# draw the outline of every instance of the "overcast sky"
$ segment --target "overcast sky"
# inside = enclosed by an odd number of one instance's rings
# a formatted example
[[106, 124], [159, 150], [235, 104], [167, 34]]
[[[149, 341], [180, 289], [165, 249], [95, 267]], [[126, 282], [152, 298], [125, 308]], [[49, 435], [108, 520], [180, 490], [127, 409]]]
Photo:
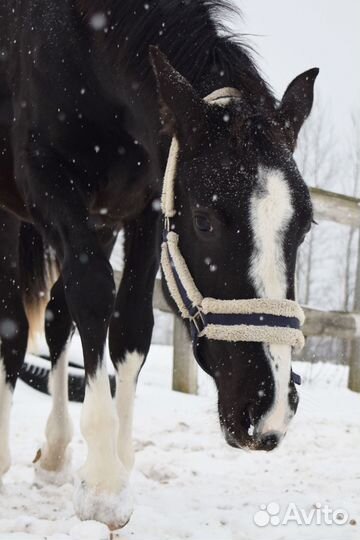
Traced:
[[286, 86], [296, 75], [312, 67], [320, 67], [320, 74], [316, 84], [317, 91], [329, 111], [329, 119], [343, 136], [347, 136], [347, 129], [349, 125], [349, 117], [352, 111], [360, 114], [360, 0], [233, 0], [242, 10], [244, 19], [235, 25], [241, 32], [253, 34], [250, 39], [259, 54], [257, 62], [278, 96], [282, 94]]
[[[279, 98], [289, 82], [298, 74], [312, 67], [320, 67], [320, 73], [316, 83], [316, 94], [329, 113], [325, 119], [333, 131], [335, 154], [341, 156], [338, 166], [346, 171], [347, 165], [344, 159], [348, 143], [353, 135], [350, 122], [351, 113], [360, 116], [360, 0], [233, 0], [243, 11], [243, 20], [236, 23], [236, 28], [241, 32], [253, 34], [250, 39], [259, 54], [255, 59]], [[345, 260], [345, 252], [341, 250], [346, 244], [338, 239], [344, 234], [344, 227], [321, 221], [317, 233], [326, 232], [322, 238], [327, 251], [326, 255], [315, 270], [317, 277], [314, 282], [311, 300], [317, 307], [339, 309], [343, 307], [343, 297], [340, 278], [342, 271], [340, 260]], [[336, 191], [342, 191], [344, 186], [340, 185]], [[334, 280], [338, 283], [338, 287], [333, 287]], [[329, 245], [328, 238], [333, 239]], [[329, 188], [334, 190], [333, 183]]]

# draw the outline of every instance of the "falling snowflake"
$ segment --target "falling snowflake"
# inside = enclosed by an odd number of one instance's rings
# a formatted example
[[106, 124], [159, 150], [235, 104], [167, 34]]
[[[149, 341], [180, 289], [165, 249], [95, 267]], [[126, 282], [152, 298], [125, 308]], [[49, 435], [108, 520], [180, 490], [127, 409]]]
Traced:
[[90, 19], [89, 23], [92, 28], [97, 31], [104, 30], [107, 25], [107, 18], [104, 12], [96, 12]]

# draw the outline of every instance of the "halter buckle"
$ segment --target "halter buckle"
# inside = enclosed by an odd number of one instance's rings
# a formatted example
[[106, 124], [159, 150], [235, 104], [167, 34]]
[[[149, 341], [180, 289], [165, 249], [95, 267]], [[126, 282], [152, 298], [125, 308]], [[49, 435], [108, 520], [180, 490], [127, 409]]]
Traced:
[[194, 326], [198, 334], [200, 334], [204, 329], [206, 325], [202, 312], [198, 309], [197, 308], [197, 312], [194, 315], [190, 317], [190, 321]]

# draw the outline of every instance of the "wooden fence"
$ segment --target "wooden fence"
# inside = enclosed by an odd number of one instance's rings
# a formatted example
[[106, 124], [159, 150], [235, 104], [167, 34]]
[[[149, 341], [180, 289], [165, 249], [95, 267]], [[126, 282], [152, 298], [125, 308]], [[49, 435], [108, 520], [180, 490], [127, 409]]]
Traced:
[[[306, 319], [303, 329], [305, 336], [328, 336], [351, 340], [351, 352], [349, 360], [349, 389], [360, 393], [360, 235], [359, 242], [355, 292], [354, 313], [347, 312], [325, 311], [304, 307]], [[312, 187], [311, 192], [316, 220], [326, 220], [360, 229], [360, 199], [345, 196]], [[173, 351], [173, 389], [181, 392], [197, 394], [197, 365], [193, 357], [188, 336], [183, 324], [178, 318], [174, 318]], [[160, 280], [156, 280], [153, 303], [155, 308], [165, 312], [171, 312], [162, 294]]]
[[[305, 310], [307, 318], [304, 329], [305, 336], [321, 336], [323, 335], [351, 340], [351, 350], [349, 358], [349, 374], [348, 387], [352, 390], [360, 393], [360, 234], [359, 236], [357, 255], [355, 292], [353, 313], [343, 312], [323, 312], [312, 310]], [[312, 188], [311, 193], [315, 214], [316, 220], [326, 220], [331, 221], [354, 228], [360, 228], [360, 199], [330, 192], [316, 188]]]

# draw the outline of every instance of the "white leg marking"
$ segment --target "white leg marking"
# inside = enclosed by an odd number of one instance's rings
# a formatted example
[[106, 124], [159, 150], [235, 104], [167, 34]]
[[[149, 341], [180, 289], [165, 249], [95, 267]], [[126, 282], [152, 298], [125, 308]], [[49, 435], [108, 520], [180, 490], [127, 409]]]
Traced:
[[133, 415], [137, 378], [144, 360], [144, 355], [135, 351], [126, 353], [124, 361], [117, 366], [116, 406], [119, 420], [119, 427], [118, 450], [120, 458], [129, 472], [132, 469], [134, 464], [134, 454], [132, 438]]
[[[292, 205], [289, 187], [281, 171], [266, 169], [259, 167], [259, 177], [260, 191], [251, 199], [251, 223], [253, 232], [255, 248], [251, 263], [250, 276], [258, 296], [273, 299], [286, 299], [287, 286], [286, 267], [284, 259], [283, 244], [284, 234], [294, 212]], [[274, 392], [274, 402], [271, 409], [264, 417], [258, 427], [258, 433], [264, 433], [271, 431], [277, 431], [280, 436], [285, 434], [288, 423], [293, 415], [290, 409], [288, 400], [291, 365], [291, 346], [271, 344], [264, 346], [265, 353], [269, 361], [273, 375], [275, 385]]]
[[6, 373], [4, 363], [2, 359], [0, 359], [0, 483], [2, 475], [6, 473], [9, 469], [11, 460], [10, 458], [9, 439], [10, 417], [10, 413], [13, 393], [10, 385], [6, 383]]
[[128, 485], [128, 474], [118, 455], [118, 420], [111, 394], [107, 371], [104, 365], [96, 373], [87, 384], [81, 419], [81, 430], [87, 443], [88, 451], [86, 462], [79, 472], [80, 483], [74, 495], [74, 502], [77, 515], [84, 520], [92, 519], [103, 522], [113, 529], [123, 527], [130, 518], [132, 511], [132, 503]]
[[71, 459], [70, 450], [68, 446], [71, 441], [73, 434], [73, 428], [68, 407], [68, 367], [67, 354], [68, 344], [66, 344], [63, 352], [58, 359], [55, 367], [52, 371], [49, 385], [53, 400], [52, 407], [47, 423], [45, 432], [46, 436], [46, 442], [41, 451], [41, 456], [39, 461], [36, 466], [36, 472], [38, 477], [42, 480], [60, 485], [67, 482], [71, 479], [70, 464]]

